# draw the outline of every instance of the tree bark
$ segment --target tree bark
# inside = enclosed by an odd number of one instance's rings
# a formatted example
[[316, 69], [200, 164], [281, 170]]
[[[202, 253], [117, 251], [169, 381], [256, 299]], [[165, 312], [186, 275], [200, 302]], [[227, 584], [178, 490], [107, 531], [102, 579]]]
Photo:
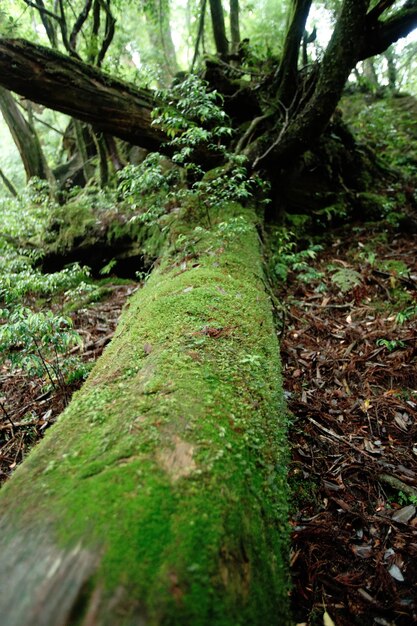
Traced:
[[212, 22], [213, 34], [215, 42], [217, 54], [221, 57], [226, 57], [229, 51], [229, 47], [226, 34], [224, 14], [221, 0], [210, 0], [210, 7]]
[[239, 0], [230, 0], [230, 25], [231, 39], [232, 53], [236, 53], [238, 50], [240, 42], [240, 31], [239, 8]]
[[[269, 297], [265, 294], [255, 212], [232, 204], [210, 212], [212, 228], [195, 231], [194, 226], [205, 224], [195, 205], [196, 221], [172, 215], [171, 236], [158, 269], [127, 307], [115, 337], [64, 414], [2, 490], [0, 531], [0, 610], [3, 626], [56, 626], [61, 623], [82, 626], [161, 625], [202, 626], [289, 625], [287, 574], [287, 519], [285, 477], [285, 410], [283, 405], [278, 350]], [[185, 236], [185, 249], [178, 246], [178, 234]]]
[[283, 53], [278, 72], [277, 81], [277, 86], [278, 98], [285, 107], [289, 106], [297, 90], [298, 84], [298, 61], [301, 41], [304, 33], [307, 20], [310, 11], [312, 0], [293, 0], [292, 7], [292, 14], [290, 20], [287, 34], [285, 39]]
[[29, 99], [91, 124], [100, 130], [151, 150], [158, 150], [166, 139], [165, 135], [151, 124], [151, 112], [156, 104], [153, 92], [143, 89], [136, 89], [132, 86], [113, 78], [101, 71], [81, 62], [44, 47], [32, 44], [24, 40], [12, 39], [0, 39], [0, 85]]
[[282, 122], [276, 140], [262, 154], [258, 154], [254, 161], [254, 167], [258, 167], [262, 161], [264, 165], [269, 162], [277, 165], [290, 164], [291, 160], [296, 158], [309, 148], [311, 148], [325, 130], [340, 99], [345, 85], [350, 73], [358, 60], [362, 43], [366, 35], [366, 13], [369, 6], [369, 0], [345, 0], [333, 34], [318, 70], [318, 74], [310, 97], [306, 98], [295, 114]]
[[49, 169], [40, 144], [39, 139], [34, 128], [29, 123], [21, 113], [11, 93], [0, 86], [0, 109], [20, 155], [26, 174], [27, 180], [33, 177], [37, 177], [43, 179], [50, 179], [52, 175]]

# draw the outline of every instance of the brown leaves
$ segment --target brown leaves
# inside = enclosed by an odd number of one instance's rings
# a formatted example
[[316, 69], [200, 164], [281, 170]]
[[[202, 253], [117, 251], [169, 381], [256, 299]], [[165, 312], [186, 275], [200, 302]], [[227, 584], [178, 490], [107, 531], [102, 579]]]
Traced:
[[[45, 429], [54, 422], [57, 416], [64, 409], [64, 399], [61, 392], [43, 391], [43, 381], [36, 379], [28, 380], [26, 376], [18, 371], [11, 372], [3, 366], [0, 370], [0, 382], [2, 402], [7, 414], [11, 418], [13, 426], [4, 412], [0, 410], [0, 483], [6, 480], [37, 440], [42, 436]], [[127, 296], [131, 293], [133, 285], [120, 285], [115, 287], [106, 299], [73, 314], [74, 327], [83, 337], [84, 351], [82, 355], [83, 360], [88, 361], [96, 360], [112, 337], [122, 308]], [[81, 380], [66, 389], [68, 396], [79, 387]], [[144, 348], [145, 353], [151, 344]], [[78, 352], [78, 346], [74, 349]]]
[[[395, 303], [389, 276], [377, 275], [353, 260], [357, 243], [347, 241], [337, 250], [342, 268], [347, 265], [362, 273], [361, 284], [343, 295], [327, 280], [326, 293], [316, 292], [312, 283], [300, 302], [298, 284], [290, 285], [291, 293], [277, 294], [278, 299], [287, 298], [291, 303], [287, 312], [288, 324], [282, 339], [282, 352], [286, 394], [295, 421], [292, 430], [293, 462], [290, 475], [298, 508], [293, 519], [293, 602], [296, 621], [307, 622], [316, 609], [327, 610], [337, 626], [350, 626], [354, 623], [373, 625], [375, 617], [385, 624], [408, 625], [417, 621], [415, 589], [417, 582], [417, 514], [413, 495], [417, 485], [416, 463], [417, 451], [417, 399], [413, 392], [417, 387], [417, 319], [412, 317], [401, 325], [396, 322]], [[416, 237], [409, 236], [379, 248], [377, 255], [401, 259], [416, 273]], [[404, 297], [416, 296], [410, 284], [402, 284]], [[319, 271], [325, 269], [330, 260], [325, 258], [316, 263]], [[335, 250], [332, 246], [330, 253], [334, 261]]]

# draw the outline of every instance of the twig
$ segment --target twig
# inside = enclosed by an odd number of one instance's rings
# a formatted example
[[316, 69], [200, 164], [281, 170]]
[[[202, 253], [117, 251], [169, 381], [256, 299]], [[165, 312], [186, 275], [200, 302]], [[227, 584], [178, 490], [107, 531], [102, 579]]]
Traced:
[[310, 422], [314, 424], [318, 428], [330, 436], [338, 440], [347, 445], [359, 453], [373, 460], [376, 460], [372, 456], [365, 451], [359, 448], [353, 444], [344, 437], [339, 435], [330, 429], [328, 429], [312, 418], [308, 418]]
[[281, 107], [284, 113], [284, 119], [279, 133], [276, 139], [267, 149], [263, 154], [256, 158], [253, 164], [252, 168], [255, 169], [259, 162], [265, 158], [278, 146], [288, 127], [290, 122], [290, 112], [295, 102], [295, 95], [293, 100], [289, 107], [286, 107], [282, 102], [278, 103]]
[[6, 418], [10, 423], [12, 430], [15, 428], [15, 425], [13, 421], [9, 415], [2, 401], [0, 401], [0, 407], [2, 410]]

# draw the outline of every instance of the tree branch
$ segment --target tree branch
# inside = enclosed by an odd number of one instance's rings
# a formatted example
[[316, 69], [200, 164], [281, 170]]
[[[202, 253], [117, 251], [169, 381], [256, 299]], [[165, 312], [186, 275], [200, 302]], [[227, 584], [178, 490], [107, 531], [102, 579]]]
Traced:
[[380, 0], [380, 2], [368, 13], [367, 18], [372, 19], [377, 19], [389, 8], [395, 4], [396, 0]]
[[201, 5], [198, 30], [195, 46], [194, 54], [191, 66], [191, 72], [193, 72], [197, 58], [198, 58], [200, 42], [202, 41], [204, 31], [205, 21], [206, 8], [207, 0], [201, 0]]
[[52, 18], [58, 21], [59, 22], [61, 21], [61, 17], [55, 13], [45, 8], [41, 3], [37, 4], [37, 3], [30, 0], [24, 0], [25, 4], [28, 6], [36, 9], [42, 14]]
[[97, 59], [97, 66], [100, 67], [102, 62], [111, 43], [113, 39], [115, 32], [115, 28], [116, 20], [111, 12], [110, 5], [110, 0], [106, 1], [100, 0], [100, 3], [106, 13], [105, 34]]
[[285, 40], [283, 52], [277, 75], [277, 86], [278, 98], [286, 107], [292, 99], [297, 88], [298, 59], [299, 55], [300, 45], [305, 29], [306, 22], [311, 8], [312, 0], [293, 0], [292, 14]]
[[217, 54], [221, 57], [226, 57], [228, 53], [229, 49], [228, 41], [226, 35], [224, 16], [224, 14], [221, 0], [210, 0], [210, 6], [213, 32]]
[[69, 42], [72, 48], [76, 50], [76, 42], [77, 36], [82, 28], [85, 22], [86, 21], [92, 5], [92, 0], [86, 0], [85, 4], [83, 8], [75, 22], [70, 36]]
[[[358, 60], [358, 51], [366, 33], [366, 14], [369, 7], [369, 0], [345, 0], [331, 39], [325, 53], [319, 69], [318, 76], [313, 93], [299, 113], [290, 118], [283, 134], [278, 130], [279, 142], [275, 141], [273, 151], [262, 150], [270, 164], [278, 165], [298, 156], [311, 147], [327, 126], [334, 111], [340, 99], [344, 86], [349, 75]], [[257, 165], [263, 163], [258, 154], [248, 154], [251, 159], [255, 156]]]
[[369, 57], [382, 53], [391, 45], [401, 38], [405, 37], [417, 27], [417, 0], [409, 0], [405, 4], [402, 9], [385, 21], [381, 22], [376, 19], [369, 19], [372, 15], [372, 10], [367, 17], [367, 36], [363, 44], [358, 60], [363, 60]]
[[43, 0], [38, 0], [34, 3], [29, 0], [24, 0], [27, 5], [37, 9], [49, 40], [53, 48], [57, 47], [56, 33], [54, 28], [50, 20], [51, 17], [59, 22], [60, 17], [48, 11], [45, 6]]

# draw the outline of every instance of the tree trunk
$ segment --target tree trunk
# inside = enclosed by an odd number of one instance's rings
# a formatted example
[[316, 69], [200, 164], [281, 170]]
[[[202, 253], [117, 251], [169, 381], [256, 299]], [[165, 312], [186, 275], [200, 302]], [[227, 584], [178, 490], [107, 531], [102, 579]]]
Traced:
[[[124, 625], [239, 626], [289, 625], [287, 573], [287, 519], [285, 477], [285, 409], [283, 405], [278, 351], [269, 298], [265, 293], [255, 214], [234, 204], [210, 211], [212, 228], [193, 230], [204, 221], [196, 209], [196, 223], [172, 215], [171, 242], [147, 285], [131, 299], [114, 338], [83, 387], [56, 424], [2, 490], [0, 533], [0, 610], [3, 626], [120, 626]], [[179, 234], [186, 238], [178, 249]]]
[[169, 87], [174, 77], [178, 72], [179, 68], [176, 57], [176, 53], [172, 38], [170, 23], [170, 8], [167, 0], [142, 0], [141, 4], [147, 21], [148, 33], [152, 48], [153, 54], [158, 61], [161, 71], [160, 83], [161, 87]]
[[253, 163], [256, 168], [261, 163], [273, 163], [275, 167], [290, 166], [290, 162], [312, 147], [325, 130], [340, 99], [345, 85], [350, 73], [357, 62], [363, 42], [366, 36], [366, 14], [369, 4], [369, 0], [345, 0], [342, 10], [331, 39], [318, 69], [318, 73], [313, 85], [310, 89], [311, 93], [310, 97], [304, 96], [295, 114], [283, 119], [277, 139], [265, 152], [257, 156]]
[[12, 196], [16, 197], [19, 195], [18, 194], [12, 182], [10, 181], [1, 168], [0, 169], [0, 178], [2, 181], [4, 185], [8, 190]]
[[277, 78], [278, 94], [278, 98], [280, 102], [284, 107], [288, 107], [293, 99], [298, 87], [298, 61], [300, 50], [300, 46], [311, 6], [313, 0], [293, 0], [292, 13], [290, 20], [287, 34], [285, 40], [283, 52]]
[[12, 95], [5, 89], [0, 86], [0, 110], [12, 136], [14, 142], [17, 148], [23, 163], [26, 174], [28, 180], [33, 177], [37, 177], [43, 179], [51, 179], [51, 173], [44, 157], [40, 143], [35, 130], [20, 111]]
[[230, 22], [231, 40], [232, 52], [236, 53], [238, 50], [240, 42], [239, 3], [239, 0], [230, 0]]
[[210, 0], [210, 6], [212, 22], [213, 34], [215, 42], [217, 54], [221, 57], [226, 57], [228, 53], [229, 49], [228, 41], [226, 35], [225, 23], [224, 18], [224, 14], [221, 0]]
[[96, 128], [134, 144], [136, 143], [150, 150], [158, 150], [167, 137], [151, 124], [151, 112], [156, 103], [152, 92], [144, 89], [136, 89], [128, 84], [113, 78], [101, 71], [81, 62], [44, 47], [32, 44], [23, 40], [0, 39], [0, 84], [7, 88], [29, 99], [91, 124]]

